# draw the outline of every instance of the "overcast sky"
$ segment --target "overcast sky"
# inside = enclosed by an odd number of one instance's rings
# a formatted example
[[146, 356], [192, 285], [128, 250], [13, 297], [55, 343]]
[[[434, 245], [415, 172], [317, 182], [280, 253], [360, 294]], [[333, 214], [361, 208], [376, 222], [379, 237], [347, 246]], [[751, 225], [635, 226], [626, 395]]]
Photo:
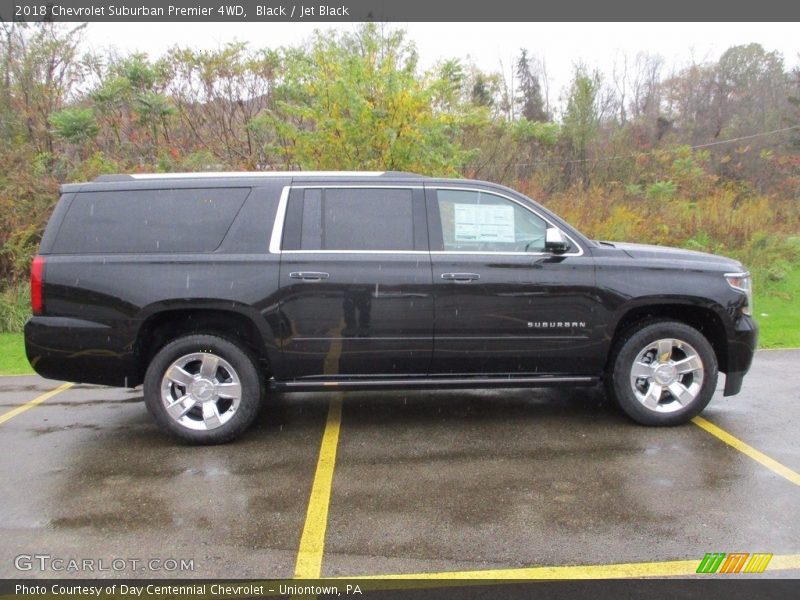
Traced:
[[[610, 75], [615, 60], [625, 52], [632, 58], [640, 51], [661, 55], [668, 65], [682, 66], [695, 61], [715, 60], [731, 45], [759, 42], [768, 50], [781, 51], [788, 66], [798, 65], [800, 46], [797, 23], [396, 23], [392, 26], [406, 29], [419, 50], [423, 68], [443, 58], [471, 58], [482, 70], [499, 71], [502, 62], [508, 74], [513, 59], [523, 47], [546, 60], [552, 95], [556, 95], [569, 81], [573, 65], [580, 60]], [[245, 41], [257, 47], [273, 47], [298, 44], [309, 38], [315, 28], [330, 29], [325, 24], [285, 23], [210, 23], [179, 24], [173, 23], [91, 23], [88, 28], [88, 41], [94, 48], [115, 47], [122, 51], [144, 51], [154, 58], [175, 44], [200, 48], [216, 48], [233, 41]], [[354, 30], [357, 24], [337, 24], [336, 29]]]

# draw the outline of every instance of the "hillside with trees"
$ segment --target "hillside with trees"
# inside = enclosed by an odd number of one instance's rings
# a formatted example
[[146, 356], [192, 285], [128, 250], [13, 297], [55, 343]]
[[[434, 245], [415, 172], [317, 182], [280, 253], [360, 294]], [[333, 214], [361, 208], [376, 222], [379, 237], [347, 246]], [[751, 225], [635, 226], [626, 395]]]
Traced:
[[649, 54], [619, 57], [611, 74], [602, 74], [576, 62], [571, 83], [563, 90], [552, 90], [545, 63], [521, 48], [510, 79], [455, 58], [442, 57], [432, 69], [422, 70], [416, 50], [401, 30], [365, 24], [355, 34], [319, 33], [301, 47], [258, 48], [235, 42], [212, 52], [176, 47], [160, 57], [84, 50], [84, 26], [3, 24], [0, 36], [0, 245], [0, 330], [16, 330], [25, 318], [27, 270], [62, 182], [92, 179], [101, 173], [241, 170], [348, 169], [404, 170], [429, 175], [474, 177], [511, 185], [553, 209], [592, 237], [675, 245], [739, 257], [754, 270], [758, 289], [788, 303], [793, 297], [784, 284], [800, 273], [800, 70], [788, 68], [783, 56], [755, 44], [731, 47], [715, 61], [674, 67]]

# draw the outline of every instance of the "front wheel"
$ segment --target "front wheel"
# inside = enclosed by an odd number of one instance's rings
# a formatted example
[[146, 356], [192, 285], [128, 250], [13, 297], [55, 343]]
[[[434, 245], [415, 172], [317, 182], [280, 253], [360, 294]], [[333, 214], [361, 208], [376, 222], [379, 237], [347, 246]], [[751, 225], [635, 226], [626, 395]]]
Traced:
[[239, 436], [256, 418], [262, 401], [263, 389], [256, 362], [246, 350], [229, 340], [211, 335], [186, 335], [168, 344], [158, 352], [149, 365], [144, 379], [144, 395], [147, 408], [162, 429], [186, 441], [196, 444], [216, 444], [228, 442]]
[[672, 321], [655, 321], [633, 330], [616, 345], [610, 365], [607, 381], [607, 391], [627, 415], [641, 424], [655, 426], [667, 426], [685, 423], [702, 411], [710, 401], [716, 388], [718, 373], [716, 356], [708, 340], [697, 330], [683, 323]]

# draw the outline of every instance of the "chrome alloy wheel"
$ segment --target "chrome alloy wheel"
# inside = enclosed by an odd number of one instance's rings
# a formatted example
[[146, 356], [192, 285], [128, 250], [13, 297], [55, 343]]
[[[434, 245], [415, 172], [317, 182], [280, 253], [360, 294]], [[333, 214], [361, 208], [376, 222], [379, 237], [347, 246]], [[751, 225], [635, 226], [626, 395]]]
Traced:
[[680, 410], [694, 401], [702, 387], [704, 376], [704, 365], [697, 351], [690, 344], [678, 339], [661, 339], [651, 343], [639, 352], [631, 367], [630, 380], [634, 395], [640, 403], [650, 410], [662, 413], [670, 413]]
[[223, 425], [233, 417], [241, 402], [242, 388], [239, 376], [229, 363], [213, 353], [193, 353], [181, 357], [172, 363], [166, 370], [161, 382], [161, 398], [167, 413], [175, 422], [188, 429], [205, 431], [215, 429]]

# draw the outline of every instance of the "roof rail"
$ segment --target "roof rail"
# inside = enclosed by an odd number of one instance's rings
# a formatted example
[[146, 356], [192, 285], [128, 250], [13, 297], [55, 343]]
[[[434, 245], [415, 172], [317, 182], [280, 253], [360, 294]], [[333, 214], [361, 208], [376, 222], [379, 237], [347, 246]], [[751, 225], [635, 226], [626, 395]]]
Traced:
[[380, 175], [387, 177], [417, 177], [415, 178], [426, 177], [416, 173], [411, 172], [399, 171], [385, 171]]
[[94, 182], [119, 182], [135, 180], [162, 179], [220, 178], [261, 177], [341, 177], [368, 176], [402, 178], [403, 177], [423, 177], [418, 174], [399, 171], [237, 171], [235, 172], [197, 172], [163, 173], [110, 174], [102, 175], [95, 178]]
[[133, 179], [132, 175], [122, 174], [104, 174], [96, 177], [93, 181], [96, 182], [113, 182], [128, 181]]

